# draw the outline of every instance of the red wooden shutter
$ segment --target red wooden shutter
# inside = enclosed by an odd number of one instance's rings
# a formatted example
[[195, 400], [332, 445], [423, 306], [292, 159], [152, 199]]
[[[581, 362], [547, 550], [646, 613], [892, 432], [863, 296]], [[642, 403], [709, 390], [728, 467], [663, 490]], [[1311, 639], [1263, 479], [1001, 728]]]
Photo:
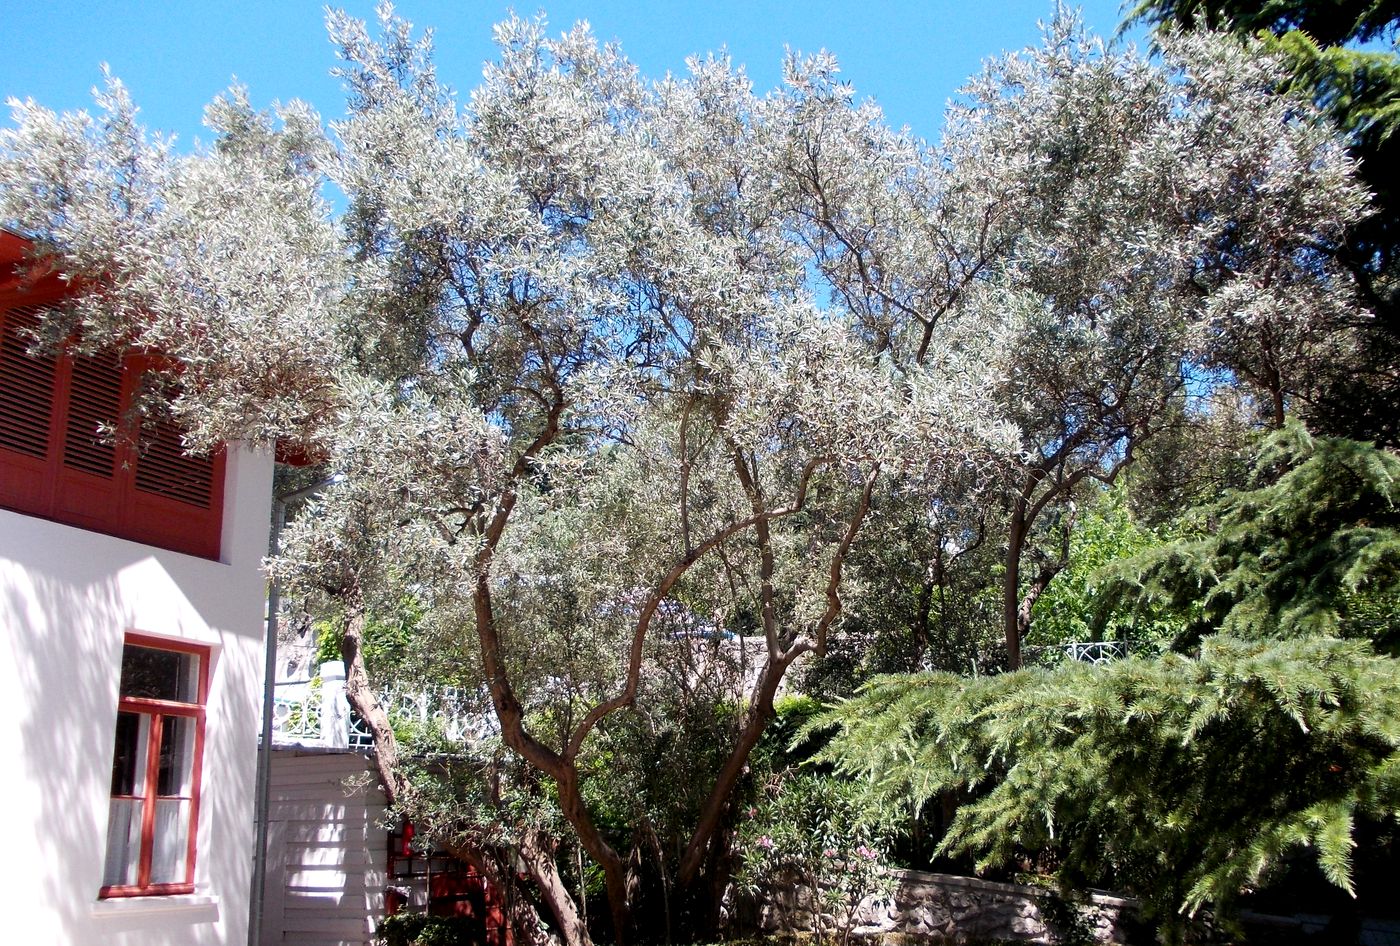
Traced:
[[145, 429], [136, 471], [136, 489], [152, 494], [165, 497], [201, 509], [209, 509], [212, 492], [214, 464], [212, 458], [184, 454], [180, 430], [173, 422], [163, 419]]
[[135, 463], [134, 491], [132, 495], [132, 536], [142, 541], [210, 558], [218, 557], [222, 516], [222, 488], [225, 461], [222, 449], [209, 456], [185, 455], [179, 427], [167, 417], [147, 424], [141, 433], [140, 451]]
[[47, 456], [56, 364], [52, 357], [36, 358], [29, 356], [27, 332], [37, 324], [37, 307], [31, 306], [0, 312], [0, 447], [41, 459]]
[[28, 330], [37, 324], [37, 306], [0, 310], [0, 505], [25, 511], [47, 508], [52, 492], [51, 457], [54, 401], [58, 363], [53, 357], [33, 358], [28, 353], [29, 341]]
[[112, 352], [93, 357], [31, 357], [27, 331], [37, 324], [40, 305], [0, 306], [0, 507], [206, 558], [219, 558], [225, 461], [222, 449], [207, 457], [185, 456], [178, 427], [168, 418], [147, 425], [139, 439], [130, 431], [127, 417], [149, 358], [120, 358]]
[[115, 432], [121, 421], [122, 397], [122, 366], [111, 352], [88, 358], [71, 359], [71, 377], [64, 446], [63, 462], [66, 467], [104, 478], [113, 477], [117, 454]]
[[61, 364], [59, 380], [64, 399], [58, 406], [64, 413], [63, 439], [52, 516], [61, 521], [120, 536], [122, 524], [130, 514], [123, 481], [129, 479], [129, 453], [118, 429], [122, 421], [124, 380], [121, 362], [115, 354], [107, 353], [91, 357], [65, 357]]

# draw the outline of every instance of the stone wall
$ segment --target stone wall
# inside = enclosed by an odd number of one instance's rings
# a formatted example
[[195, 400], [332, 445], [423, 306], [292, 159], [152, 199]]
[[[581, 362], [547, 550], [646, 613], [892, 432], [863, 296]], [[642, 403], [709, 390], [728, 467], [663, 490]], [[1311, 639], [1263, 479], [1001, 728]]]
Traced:
[[[1136, 902], [1103, 894], [1093, 894], [1085, 902], [1072, 907], [1044, 888], [994, 882], [967, 877], [911, 871], [892, 871], [892, 890], [883, 897], [866, 897], [855, 914], [850, 941], [885, 946], [921, 946], [927, 944], [1007, 942], [1045, 944], [1091, 940], [1100, 943], [1125, 943], [1136, 912]], [[738, 920], [749, 919], [763, 932], [812, 930], [811, 894], [802, 888], [787, 884], [761, 905], [739, 913]], [[846, 918], [827, 915], [822, 918], [823, 930], [834, 931]]]

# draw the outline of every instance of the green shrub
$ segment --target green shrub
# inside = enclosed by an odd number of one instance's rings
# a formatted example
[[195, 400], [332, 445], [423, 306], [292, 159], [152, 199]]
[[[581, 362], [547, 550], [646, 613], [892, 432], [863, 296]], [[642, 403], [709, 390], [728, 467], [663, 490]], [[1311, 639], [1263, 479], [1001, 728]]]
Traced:
[[477, 946], [481, 929], [480, 921], [464, 917], [442, 917], [417, 914], [401, 914], [385, 918], [379, 923], [376, 932], [376, 946]]
[[784, 776], [767, 785], [739, 825], [736, 843], [742, 859], [736, 879], [748, 891], [757, 892], [796, 882], [810, 892], [814, 941], [827, 942], [821, 915], [833, 914], [842, 944], [846, 943], [858, 904], [867, 894], [888, 895], [891, 880], [883, 869], [884, 854], [892, 828], [886, 810], [869, 806], [863, 788], [844, 778], [804, 772]]

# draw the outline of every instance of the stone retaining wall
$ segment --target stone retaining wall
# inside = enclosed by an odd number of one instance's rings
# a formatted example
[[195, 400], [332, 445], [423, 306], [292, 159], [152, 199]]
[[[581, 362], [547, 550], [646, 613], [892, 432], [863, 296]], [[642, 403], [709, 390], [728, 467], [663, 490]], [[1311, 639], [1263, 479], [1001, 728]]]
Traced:
[[[1152, 926], [1140, 920], [1137, 901], [1095, 892], [1073, 906], [1045, 888], [981, 880], [964, 876], [897, 870], [888, 873], [893, 882], [888, 895], [863, 899], [855, 914], [849, 942], [866, 946], [941, 946], [945, 944], [1146, 944], [1158, 941]], [[1353, 916], [1351, 925], [1335, 930], [1333, 917], [1309, 915], [1273, 916], [1244, 911], [1238, 918], [1249, 942], [1277, 946], [1313, 943], [1324, 946], [1337, 942], [1356, 942], [1364, 946], [1400, 946], [1400, 919]], [[736, 931], [748, 932], [809, 934], [813, 927], [810, 890], [789, 882], [759, 900], [741, 898], [733, 903]], [[1232, 942], [1232, 938], [1216, 931], [1207, 915], [1193, 934], [1203, 941]], [[820, 919], [828, 942], [840, 942], [839, 931], [846, 918], [826, 914]]]
[[[883, 946], [922, 946], [926, 944], [1006, 942], [1045, 944], [1091, 940], [1100, 943], [1125, 943], [1136, 912], [1136, 902], [1103, 894], [1092, 894], [1086, 902], [1071, 907], [1045, 888], [980, 880], [975, 878], [913, 871], [892, 871], [893, 887], [886, 897], [866, 897], [856, 912], [850, 941]], [[755, 923], [764, 932], [812, 930], [811, 896], [804, 888], [786, 885], [756, 910]], [[828, 915], [822, 918], [823, 930], [834, 931], [845, 918]]]

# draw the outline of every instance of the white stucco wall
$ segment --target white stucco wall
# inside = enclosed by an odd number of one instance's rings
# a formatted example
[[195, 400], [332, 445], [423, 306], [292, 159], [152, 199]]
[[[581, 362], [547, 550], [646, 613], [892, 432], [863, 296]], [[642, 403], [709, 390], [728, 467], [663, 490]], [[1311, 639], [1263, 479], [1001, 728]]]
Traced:
[[[0, 784], [0, 817], [7, 850], [0, 860], [0, 887], [11, 895], [10, 928], [24, 943], [127, 946], [242, 946], [246, 943], [253, 835], [254, 788], [263, 662], [263, 580], [259, 566], [267, 547], [273, 461], [268, 453], [239, 448], [228, 451], [221, 562], [212, 562], [2, 510], [0, 516], [0, 693], [9, 704], [11, 749], [3, 754], [6, 773]], [[196, 861], [196, 893], [192, 896], [99, 900], [106, 834], [121, 653], [125, 633], [134, 631], [212, 646]]]

